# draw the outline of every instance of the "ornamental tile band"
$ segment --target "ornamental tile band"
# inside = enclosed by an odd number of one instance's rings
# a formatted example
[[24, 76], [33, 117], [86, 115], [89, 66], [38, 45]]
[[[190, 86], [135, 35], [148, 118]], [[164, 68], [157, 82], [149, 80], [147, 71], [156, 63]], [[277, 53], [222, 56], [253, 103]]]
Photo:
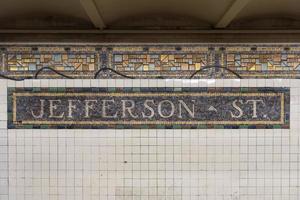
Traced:
[[207, 128], [289, 128], [289, 116], [290, 92], [288, 88], [170, 88], [8, 88], [8, 128], [66, 128], [70, 129], [75, 128], [95, 128], [99, 129], [114, 128], [131, 128], [135, 129], [146, 128], [172, 128], [176, 129]]
[[[196, 74], [194, 78], [237, 78], [237, 76], [226, 69], [232, 70], [237, 73], [243, 78], [300, 78], [300, 49], [299, 45], [278, 45], [254, 44], [248, 45], [234, 44], [218, 45], [214, 44], [198, 45], [187, 44], [175, 45], [97, 45], [81, 46], [76, 44], [69, 46], [58, 45], [56, 46], [42, 46], [37, 45], [27, 46], [1, 46], [0, 51], [1, 55], [0, 59], [1, 69], [1, 73], [10, 77], [33, 77], [36, 72], [44, 67], [50, 67], [56, 70], [74, 78], [94, 78], [95, 73], [101, 69], [107, 67], [129, 76], [137, 78], [190, 78], [193, 73], [203, 69], [207, 66], [220, 66], [224, 68], [213, 67], [202, 71]], [[61, 78], [60, 76], [46, 69], [38, 78]], [[114, 73], [105, 71], [107, 72], [99, 74], [98, 78], [124, 78]]]
[[[4, 54], [3, 52], [2, 58], [4, 62], [2, 68], [9, 74], [17, 76], [21, 76], [30, 75], [40, 69], [44, 67], [50, 67], [58, 71], [65, 72], [72, 75], [77, 76], [83, 76], [81, 77], [89, 76], [94, 73], [98, 66], [99, 55], [95, 50], [95, 48], [74, 48], [52, 47], [41, 47], [27, 48], [9, 47]], [[40, 76], [45, 76], [45, 78], [51, 78], [55, 75], [47, 73]]]
[[52, 53], [31, 54], [11, 53], [7, 55], [7, 66], [8, 71], [35, 71], [45, 66], [50, 66], [57, 70], [62, 71], [66, 71], [73, 72], [80, 71], [87, 72], [95, 70], [95, 54], [73, 54], [59, 53], [51, 54]]

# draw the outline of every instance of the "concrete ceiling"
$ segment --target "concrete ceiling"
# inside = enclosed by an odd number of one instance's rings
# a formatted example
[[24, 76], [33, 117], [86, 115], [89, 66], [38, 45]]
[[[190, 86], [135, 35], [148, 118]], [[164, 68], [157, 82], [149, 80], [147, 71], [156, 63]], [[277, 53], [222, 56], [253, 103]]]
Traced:
[[0, 2], [0, 29], [5, 30], [17, 29], [38, 30], [50, 29], [67, 30], [89, 30], [93, 29], [116, 30], [148, 29], [161, 30], [203, 30], [226, 29], [234, 30], [245, 29], [300, 29], [300, 0], [81, 0], [4, 0]]

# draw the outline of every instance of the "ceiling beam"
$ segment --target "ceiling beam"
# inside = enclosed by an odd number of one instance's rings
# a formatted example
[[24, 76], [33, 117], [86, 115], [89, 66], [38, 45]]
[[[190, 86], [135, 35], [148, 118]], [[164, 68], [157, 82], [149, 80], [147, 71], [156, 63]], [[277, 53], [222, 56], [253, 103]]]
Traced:
[[228, 10], [227, 10], [223, 16], [218, 22], [215, 26], [215, 28], [226, 28], [232, 21], [242, 10], [250, 1], [251, 0], [235, 0]]
[[103, 30], [106, 26], [101, 14], [94, 1], [95, 0], [80, 0], [81, 3], [86, 12], [86, 13], [89, 17], [91, 21], [97, 29]]

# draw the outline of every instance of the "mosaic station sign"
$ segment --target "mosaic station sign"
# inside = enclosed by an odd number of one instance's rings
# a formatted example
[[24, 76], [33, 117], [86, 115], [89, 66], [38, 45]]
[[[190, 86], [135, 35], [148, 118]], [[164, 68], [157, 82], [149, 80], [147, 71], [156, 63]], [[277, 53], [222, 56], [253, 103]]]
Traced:
[[8, 88], [8, 128], [97, 128], [101, 129], [108, 128], [289, 128], [289, 89], [285, 88], [25, 88]]

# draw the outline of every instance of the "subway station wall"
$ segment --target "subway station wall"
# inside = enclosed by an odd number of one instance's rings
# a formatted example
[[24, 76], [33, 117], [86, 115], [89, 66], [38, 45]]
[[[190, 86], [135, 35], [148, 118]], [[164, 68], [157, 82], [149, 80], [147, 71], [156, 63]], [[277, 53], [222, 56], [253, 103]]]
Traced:
[[[96, 80], [80, 79], [68, 80], [54, 79], [20, 81], [0, 80], [0, 199], [7, 200], [91, 200], [97, 199], [106, 200], [136, 200], [140, 199], [159, 200], [253, 200], [262, 199], [295, 200], [300, 198], [300, 156], [299, 138], [300, 134], [300, 80], [294, 79], [182, 79], [100, 79]], [[16, 121], [12, 120], [10, 96], [11, 88], [15, 91], [42, 92], [36, 88], [49, 88], [54, 94], [71, 92], [75, 87], [77, 92], [89, 88], [94, 88], [93, 94], [99, 92], [96, 88], [101, 88], [105, 91], [123, 91], [122, 88], [157, 88], [181, 93], [188, 87], [192, 91], [231, 92], [233, 91], [247, 96], [248, 92], [254, 92], [260, 88], [267, 88], [267, 92], [261, 89], [260, 96], [265, 92], [271, 95], [258, 100], [265, 100], [268, 110], [256, 109], [259, 123], [253, 125], [251, 121], [255, 116], [251, 106], [251, 112], [245, 111], [244, 115], [249, 115], [240, 126], [226, 124], [176, 127], [171, 126], [131, 126], [132, 120], [127, 121], [129, 126], [98, 127], [54, 126], [50, 124], [37, 127], [31, 124], [23, 126], [11, 123], [26, 119], [23, 113], [35, 99], [23, 99], [19, 99], [20, 110], [15, 110]], [[213, 108], [207, 108], [213, 113], [217, 110], [228, 111], [227, 100], [221, 94], [219, 104], [208, 99], [206, 103], [212, 103]], [[276, 95], [279, 87], [288, 97], [283, 104], [281, 100], [269, 96]], [[267, 120], [259, 117], [269, 115], [275, 118], [283, 115], [283, 120], [274, 125], [271, 118]], [[212, 114], [203, 119], [219, 120], [218, 116]], [[238, 111], [232, 116], [239, 116]], [[78, 117], [78, 121], [86, 119]], [[230, 122], [234, 119], [225, 119]], [[161, 113], [163, 117], [167, 113]]]

